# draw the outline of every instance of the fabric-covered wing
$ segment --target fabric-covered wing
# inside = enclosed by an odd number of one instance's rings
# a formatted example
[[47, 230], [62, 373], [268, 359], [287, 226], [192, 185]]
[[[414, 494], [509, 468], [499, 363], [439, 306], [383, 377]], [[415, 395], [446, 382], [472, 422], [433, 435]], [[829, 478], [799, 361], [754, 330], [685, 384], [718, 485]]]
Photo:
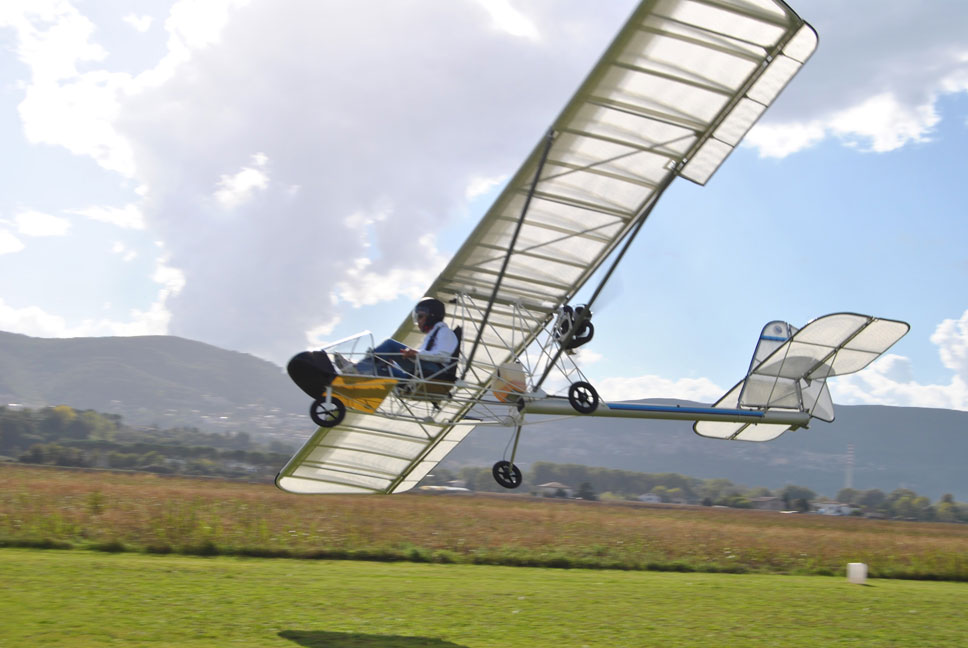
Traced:
[[[780, 0], [646, 0], [640, 4], [552, 126], [427, 293], [445, 301], [461, 293], [477, 303], [465, 324], [465, 342], [470, 349], [485, 313], [489, 313], [475, 358], [493, 367], [516, 355], [531, 342], [561, 304], [567, 304], [630, 230], [646, 217], [660, 194], [677, 175], [704, 184], [816, 48], [816, 33]], [[406, 320], [393, 337], [414, 345], [420, 336]], [[520, 221], [520, 229], [505, 271], [501, 271]], [[542, 159], [546, 159], [537, 181], [533, 182]], [[489, 312], [487, 306], [493, 293], [495, 300]], [[531, 317], [521, 319], [522, 306]]]
[[320, 428], [277, 475], [276, 484], [281, 489], [295, 493], [389, 493], [406, 491], [416, 485], [473, 427], [465, 425], [444, 425], [425, 422], [392, 420], [348, 411], [343, 423], [333, 428]]

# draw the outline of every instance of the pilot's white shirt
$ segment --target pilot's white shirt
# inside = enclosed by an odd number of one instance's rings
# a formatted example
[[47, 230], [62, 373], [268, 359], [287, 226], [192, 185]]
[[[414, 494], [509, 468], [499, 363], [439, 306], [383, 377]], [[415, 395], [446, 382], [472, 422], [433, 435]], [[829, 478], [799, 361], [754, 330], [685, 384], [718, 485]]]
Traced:
[[[433, 328], [427, 333], [417, 351], [420, 360], [444, 364], [450, 361], [452, 355], [458, 344], [457, 335], [442, 321], [435, 324]], [[433, 343], [432, 348], [427, 348], [432, 339]]]

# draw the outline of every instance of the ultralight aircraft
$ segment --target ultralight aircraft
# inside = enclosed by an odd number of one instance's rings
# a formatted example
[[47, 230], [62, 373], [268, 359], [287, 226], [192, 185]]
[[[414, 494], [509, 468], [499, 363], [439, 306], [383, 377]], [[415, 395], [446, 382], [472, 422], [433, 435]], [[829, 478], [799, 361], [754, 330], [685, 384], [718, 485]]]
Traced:
[[[448, 326], [458, 335], [457, 351], [442, 370], [432, 375], [384, 375], [352, 371], [375, 345], [368, 332], [296, 356], [289, 364], [290, 377], [313, 399], [310, 415], [319, 428], [276, 476], [277, 487], [292, 493], [401, 493], [414, 487], [476, 426], [510, 426], [515, 430], [510, 456], [494, 464], [494, 479], [508, 489], [521, 485], [522, 474], [514, 462], [520, 433], [528, 415], [571, 415], [690, 420], [700, 436], [726, 440], [767, 441], [817, 420], [832, 421], [835, 413], [825, 379], [862, 370], [909, 331], [908, 323], [852, 313], [827, 314], [799, 328], [782, 321], [769, 322], [761, 331], [747, 375], [712, 407], [693, 407], [604, 402], [574, 360], [576, 350], [593, 339], [592, 306], [669, 184], [680, 176], [703, 186], [816, 49], [817, 33], [782, 0], [643, 0], [535, 148], [426, 294], [447, 305]], [[408, 316], [392, 337], [410, 347], [417, 347], [422, 334]], [[578, 292], [601, 269], [604, 277], [585, 304], [571, 304]]]

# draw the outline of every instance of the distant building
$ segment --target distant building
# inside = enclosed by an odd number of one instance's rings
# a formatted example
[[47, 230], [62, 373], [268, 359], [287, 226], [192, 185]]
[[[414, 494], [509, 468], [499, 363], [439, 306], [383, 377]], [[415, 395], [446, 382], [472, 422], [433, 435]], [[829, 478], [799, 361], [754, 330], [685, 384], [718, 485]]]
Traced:
[[843, 516], [850, 515], [854, 512], [855, 507], [851, 505], [838, 502], [820, 502], [815, 505], [815, 512], [824, 515], [828, 515]]
[[659, 495], [652, 493], [646, 493], [641, 495], [637, 498], [639, 502], [654, 503], [660, 503], [663, 501]]
[[783, 499], [775, 496], [764, 496], [760, 497], [755, 497], [750, 499], [751, 504], [754, 509], [780, 511], [785, 510], [785, 505]]
[[431, 485], [424, 485], [426, 486], [421, 486], [417, 489], [421, 492], [434, 494], [455, 493], [463, 493], [470, 492], [468, 488], [462, 487]]
[[546, 497], [552, 497], [559, 496], [563, 493], [564, 497], [571, 498], [573, 495], [573, 490], [568, 486], [559, 482], [548, 482], [548, 483], [536, 485], [539, 494]]

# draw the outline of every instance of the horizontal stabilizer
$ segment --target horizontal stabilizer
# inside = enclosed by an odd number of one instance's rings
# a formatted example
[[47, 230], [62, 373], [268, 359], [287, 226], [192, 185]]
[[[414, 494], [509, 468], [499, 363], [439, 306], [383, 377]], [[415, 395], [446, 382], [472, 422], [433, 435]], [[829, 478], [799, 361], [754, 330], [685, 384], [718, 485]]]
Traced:
[[797, 331], [750, 372], [759, 375], [790, 379], [820, 379], [857, 372], [866, 367], [895, 343], [909, 331], [910, 326], [904, 322], [850, 313], [837, 313], [818, 318]]
[[[807, 412], [813, 417], [829, 422], [834, 420], [833, 404], [826, 382], [827, 378], [856, 372], [866, 367], [907, 333], [911, 326], [904, 322], [851, 313], [836, 313], [813, 320], [800, 330], [780, 320], [768, 323], [762, 331], [747, 376], [715, 404], [714, 408], [747, 409], [762, 411], [779, 410]], [[764, 441], [774, 439], [790, 428], [786, 426], [757, 424], [699, 421], [694, 426], [694, 431], [703, 436], [726, 439]]]

